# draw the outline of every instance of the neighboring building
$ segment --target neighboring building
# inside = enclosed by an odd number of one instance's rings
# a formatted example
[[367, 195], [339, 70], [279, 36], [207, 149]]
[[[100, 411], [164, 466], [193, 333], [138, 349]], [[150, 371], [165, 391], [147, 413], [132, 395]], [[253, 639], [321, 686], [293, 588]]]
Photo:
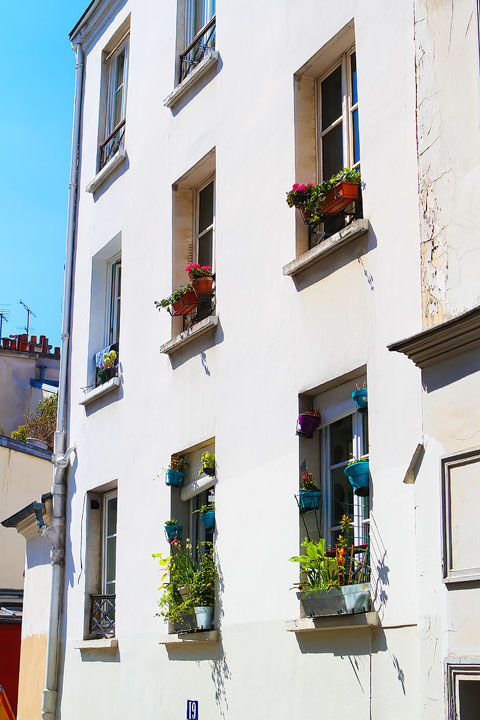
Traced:
[[21, 335], [16, 339], [3, 338], [0, 350], [0, 385], [2, 393], [0, 401], [0, 434], [10, 436], [11, 432], [23, 424], [25, 415], [34, 412], [39, 402], [53, 393], [57, 393], [60, 361], [60, 351], [58, 347], [54, 348], [54, 352], [50, 352], [52, 347], [45, 336], [40, 336], [38, 344], [36, 336]]
[[[335, 5], [316, 2], [222, 3], [216, 16], [214, 0], [93, 0], [70, 35], [77, 59], [64, 323], [52, 519], [52, 601], [42, 718], [124, 717], [214, 719], [322, 717], [473, 720], [480, 687], [479, 630], [475, 610], [480, 599], [477, 512], [480, 417], [476, 407], [480, 377], [480, 245], [476, 233], [478, 206], [475, 181], [479, 172], [479, 93], [478, 15], [476, 3], [348, 1]], [[156, 617], [159, 579], [152, 552], [169, 553], [163, 523], [175, 516], [193, 541], [214, 538], [220, 574], [213, 632], [184, 635]], [[352, 541], [370, 573], [371, 609], [352, 614], [306, 617], [291, 587], [298, 579], [298, 567], [289, 561], [306, 535], [334, 545], [343, 513], [353, 518]], [[362, 204], [351, 223], [337, 217], [324, 222], [324, 236], [308, 231], [299, 213], [286, 207], [285, 192], [292, 184], [325, 179], [342, 167], [362, 165]], [[216, 292], [184, 315], [158, 314], [153, 304], [186, 282], [185, 267], [191, 262], [214, 266]], [[370, 497], [356, 496], [343, 471], [351, 456], [370, 458]], [[312, 472], [322, 493], [318, 509], [300, 515], [295, 497], [302, 471]], [[164, 485], [162, 472], [175, 452], [186, 456], [189, 471], [181, 488]], [[294, 434], [298, 410], [318, 410], [322, 424], [312, 440]], [[204, 531], [196, 510], [215, 497], [214, 534]], [[355, 410], [351, 391], [368, 381], [368, 413]], [[110, 377], [99, 378], [104, 351], [113, 347], [117, 355]], [[216, 452], [216, 476], [202, 473], [201, 454]], [[45, 617], [29, 621], [29, 634], [45, 633]], [[19, 720], [34, 720], [33, 710], [19, 715]], [[66, 463], [76, 442], [76, 460]], [[66, 516], [66, 546], [61, 541]]]
[[[25, 543], [23, 538], [7, 529], [8, 524], [0, 528], [0, 684], [4, 689], [14, 712], [17, 711], [18, 678], [20, 658], [20, 646], [22, 631], [24, 638], [26, 629], [22, 624], [25, 567], [29, 571], [30, 565], [25, 563]], [[51, 451], [40, 449], [21, 441], [17, 441], [0, 435], [0, 518], [7, 518], [31, 501], [32, 497], [40, 499], [41, 495], [47, 491], [51, 484], [52, 474]], [[29, 618], [38, 618], [36, 610]]]

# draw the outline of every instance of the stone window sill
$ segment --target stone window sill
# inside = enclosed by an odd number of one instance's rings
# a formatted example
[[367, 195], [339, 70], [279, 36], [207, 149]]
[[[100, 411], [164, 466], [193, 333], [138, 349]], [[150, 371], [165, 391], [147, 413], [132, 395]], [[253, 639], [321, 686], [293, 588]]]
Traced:
[[379, 627], [380, 623], [377, 612], [373, 611], [371, 612], [364, 612], [331, 616], [333, 615], [313, 618], [298, 618], [293, 620], [287, 621], [287, 631], [296, 633], [303, 632], [312, 632], [338, 630], [348, 630]]
[[100, 397], [107, 394], [119, 386], [121, 382], [121, 378], [117, 376], [111, 379], [88, 392], [78, 401], [78, 404], [85, 406], [89, 404]]
[[218, 643], [221, 638], [220, 632], [216, 630], [209, 631], [205, 631], [190, 633], [182, 633], [178, 634], [174, 633], [166, 635], [160, 636], [159, 644], [168, 646], [169, 645], [177, 645], [181, 644], [185, 645], [190, 644], [199, 644]]
[[195, 324], [190, 328], [160, 346], [160, 352], [169, 355], [184, 347], [193, 340], [209, 332], [213, 331], [217, 328], [219, 321], [219, 316], [211, 315]]
[[87, 184], [86, 191], [93, 194], [97, 191], [113, 172], [125, 162], [127, 158], [127, 154], [125, 148], [120, 148], [115, 154], [97, 174], [91, 182]]
[[164, 107], [173, 108], [190, 89], [211, 69], [217, 65], [219, 58], [219, 53], [212, 49], [208, 54], [167, 97], [163, 101]]
[[283, 274], [287, 276], [294, 276], [306, 269], [338, 249], [344, 246], [355, 239], [364, 235], [368, 232], [369, 224], [367, 219], [360, 219], [354, 221], [346, 227], [320, 243], [283, 267]]
[[114, 637], [112, 638], [102, 638], [79, 641], [74, 644], [75, 649], [84, 650], [97, 650], [118, 649], [118, 639]]

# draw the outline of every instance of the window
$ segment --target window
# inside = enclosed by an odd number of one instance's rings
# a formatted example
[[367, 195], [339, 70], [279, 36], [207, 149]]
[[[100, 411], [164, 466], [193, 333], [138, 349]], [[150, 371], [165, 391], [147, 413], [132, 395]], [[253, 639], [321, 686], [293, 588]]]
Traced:
[[215, 47], [215, 20], [216, 0], [184, 0], [185, 26], [184, 49], [180, 55], [180, 61], [179, 82], [186, 78], [195, 68]]
[[109, 293], [108, 316], [106, 345], [111, 345], [119, 342], [120, 322], [121, 290], [121, 257], [118, 257], [109, 263], [108, 274], [109, 272]]
[[332, 175], [346, 167], [359, 167], [360, 161], [360, 151], [356, 57], [355, 50], [351, 50], [343, 54], [335, 68], [317, 80], [317, 95], [318, 101], [317, 110], [318, 116], [319, 178], [328, 180]]
[[105, 109], [104, 125], [99, 150], [99, 170], [105, 166], [109, 159], [113, 157], [122, 146], [123, 148], [125, 129], [128, 64], [129, 36], [127, 31], [115, 45], [112, 50], [104, 52], [104, 77], [105, 95], [104, 99]]
[[448, 716], [449, 720], [476, 720], [478, 717], [478, 710], [480, 702], [480, 666], [477, 658], [462, 657], [462, 658], [450, 659], [445, 662], [446, 670], [446, 691], [448, 702]]
[[207, 265], [213, 268], [214, 260], [214, 226], [215, 210], [214, 205], [215, 195], [214, 180], [210, 179], [205, 185], [196, 191], [196, 205], [193, 248], [193, 261], [201, 265]]
[[[85, 633], [86, 638], [110, 637], [115, 635], [116, 579], [117, 508], [118, 494], [116, 489], [103, 490], [90, 491], [87, 496], [87, 507], [85, 581], [86, 604]], [[114, 483], [110, 483], [106, 488], [111, 488]]]

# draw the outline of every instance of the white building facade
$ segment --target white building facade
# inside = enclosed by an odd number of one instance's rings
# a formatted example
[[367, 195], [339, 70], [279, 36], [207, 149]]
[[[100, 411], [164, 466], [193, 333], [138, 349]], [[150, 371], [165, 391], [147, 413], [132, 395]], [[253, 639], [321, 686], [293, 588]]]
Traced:
[[[66, 537], [57, 659], [50, 660], [43, 717], [60, 717], [285, 718], [339, 715], [366, 720], [450, 717], [468, 719], [480, 676], [480, 632], [472, 610], [479, 597], [474, 502], [441, 492], [457, 451], [477, 453], [480, 418], [472, 399], [480, 379], [474, 356], [460, 378], [435, 365], [435, 381], [428, 381], [409, 345], [426, 343], [431, 329], [458, 326], [479, 303], [480, 266], [472, 179], [478, 174], [478, 19], [476, 2], [468, 0], [450, 18], [432, 2], [349, 1], [334, 6], [312, 1], [214, 4], [214, 0], [169, 0], [163, 3], [94, 0], [70, 35], [77, 57], [76, 123], [70, 219], [72, 268], [70, 346], [63, 359], [67, 386], [64, 448], [76, 443], [76, 458], [66, 471]], [[185, 636], [157, 617], [160, 577], [153, 553], [170, 551], [162, 526], [171, 516], [180, 519], [192, 540], [205, 538], [194, 510], [215, 497], [214, 539], [219, 570], [214, 632]], [[369, 551], [371, 610], [349, 616], [305, 619], [292, 586], [298, 579], [298, 566], [289, 562], [307, 533], [333, 543], [343, 513], [348, 513]], [[299, 213], [284, 202], [291, 184], [321, 181], [344, 167], [362, 168], [362, 210], [345, 228], [325, 222], [326, 238], [308, 233]], [[191, 262], [213, 266], [216, 294], [186, 316], [171, 316], [153, 304], [186, 282], [185, 267]], [[370, 458], [370, 496], [355, 497], [343, 472], [350, 455]], [[312, 472], [322, 493], [320, 507], [308, 521], [295, 500], [302, 471]], [[189, 460], [183, 488], [166, 486], [164, 470], [175, 452]], [[311, 440], [295, 435], [298, 411], [318, 410], [322, 425]], [[92, 596], [104, 609], [109, 632], [96, 634], [91, 622]], [[100, 351], [116, 353], [113, 376], [99, 383]], [[204, 450], [216, 452], [216, 476], [198, 475]], [[368, 384], [368, 415], [357, 412], [350, 394]], [[464, 107], [455, 94], [460, 54], [467, 87]], [[456, 368], [476, 337], [449, 346]], [[466, 190], [458, 195], [438, 184], [450, 172]], [[438, 245], [437, 235], [449, 258], [428, 255], [428, 242]], [[465, 482], [475, 497], [475, 473], [465, 472]], [[431, 310], [426, 294], [434, 295], [441, 312]], [[454, 145], [455, 123], [460, 123], [461, 147]], [[434, 51], [451, 38], [445, 57]], [[454, 415], [462, 418], [461, 436], [457, 436]], [[447, 152], [441, 161], [434, 140]]]

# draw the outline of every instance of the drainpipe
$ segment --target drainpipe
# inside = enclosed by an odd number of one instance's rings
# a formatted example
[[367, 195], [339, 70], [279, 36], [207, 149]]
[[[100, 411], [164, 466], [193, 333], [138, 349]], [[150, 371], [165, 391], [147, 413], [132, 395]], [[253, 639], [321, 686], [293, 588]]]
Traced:
[[68, 368], [72, 294], [72, 283], [76, 227], [75, 222], [77, 207], [77, 191], [83, 84], [84, 54], [82, 45], [78, 44], [76, 50], [76, 69], [74, 107], [67, 226], [64, 296], [64, 310], [61, 343], [61, 355], [58, 398], [57, 427], [54, 438], [54, 452], [52, 459], [54, 466], [52, 492], [53, 509], [51, 527], [43, 529], [52, 545], [50, 553], [52, 569], [49, 626], [48, 630], [45, 687], [42, 694], [42, 709], [41, 716], [43, 720], [53, 720], [57, 717], [59, 668], [60, 625], [62, 605], [62, 593], [64, 582], [65, 535], [66, 511], [66, 470], [76, 447], [71, 447], [65, 452], [66, 436], [67, 372]]

